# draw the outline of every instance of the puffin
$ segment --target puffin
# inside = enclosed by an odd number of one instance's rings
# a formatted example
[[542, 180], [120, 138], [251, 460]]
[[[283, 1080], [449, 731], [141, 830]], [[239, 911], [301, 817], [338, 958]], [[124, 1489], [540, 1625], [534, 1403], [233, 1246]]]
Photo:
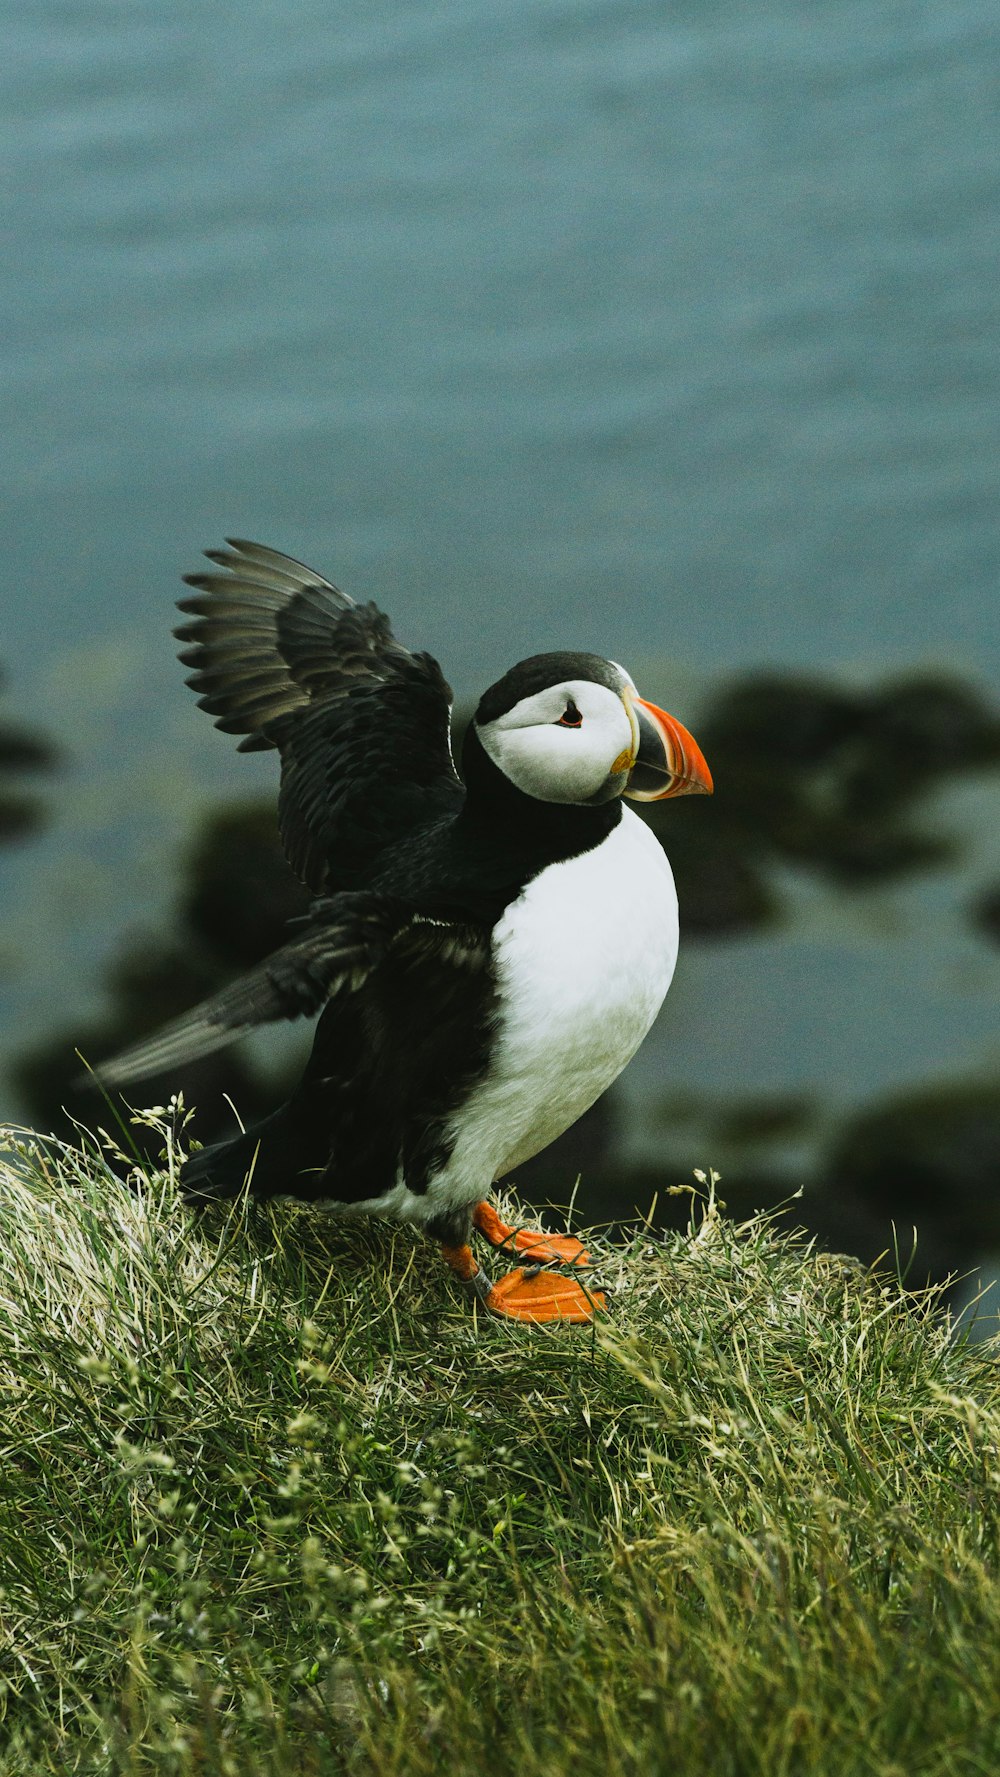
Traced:
[[[281, 760], [277, 816], [286, 857], [313, 899], [285, 942], [267, 959], [147, 1039], [98, 1066], [96, 1082], [111, 1088], [207, 1054], [268, 1022], [318, 1016], [310, 1058], [287, 1103], [252, 1127], [189, 1155], [180, 1184], [190, 1201], [298, 1198], [340, 1215], [370, 1214], [412, 1224], [431, 1238], [468, 1294], [493, 1314], [520, 1322], [587, 1322], [607, 1305], [602, 1291], [587, 1287], [588, 1252], [576, 1237], [506, 1224], [489, 1199], [493, 1186], [567, 1130], [618, 1076], [648, 1032], [672, 979], [678, 948], [678, 900], [665, 851], [628, 804], [712, 791], [712, 775], [694, 738], [673, 716], [642, 698], [624, 667], [590, 652], [545, 652], [520, 661], [483, 693], [467, 730], [458, 774], [451, 749], [452, 693], [435, 658], [400, 645], [377, 605], [357, 603], [297, 559], [235, 537], [205, 554], [213, 569], [185, 576], [180, 657], [199, 704], [244, 752], [273, 748]], [[473, 1254], [477, 1234], [513, 1266], [494, 1279]]]

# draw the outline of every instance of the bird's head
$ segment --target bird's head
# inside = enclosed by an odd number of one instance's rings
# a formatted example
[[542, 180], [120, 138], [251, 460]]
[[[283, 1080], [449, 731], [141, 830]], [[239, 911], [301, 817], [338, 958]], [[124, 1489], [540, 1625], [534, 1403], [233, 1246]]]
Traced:
[[519, 663], [483, 694], [470, 732], [497, 769], [521, 792], [541, 802], [595, 806], [622, 795], [637, 801], [653, 801], [686, 794], [713, 792], [711, 773], [695, 740], [677, 720], [639, 696], [631, 677], [617, 664], [586, 653], [554, 653], [535, 656]]

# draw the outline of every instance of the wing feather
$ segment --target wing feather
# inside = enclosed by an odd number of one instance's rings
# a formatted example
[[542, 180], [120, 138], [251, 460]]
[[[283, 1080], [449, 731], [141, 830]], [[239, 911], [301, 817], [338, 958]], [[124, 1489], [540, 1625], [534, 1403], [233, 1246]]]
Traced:
[[318, 895], [368, 883], [383, 849], [405, 837], [408, 828], [457, 809], [464, 794], [450, 751], [451, 692], [436, 661], [426, 654], [413, 654], [395, 641], [388, 619], [374, 604], [358, 605], [303, 563], [245, 539], [228, 539], [228, 548], [205, 552], [217, 570], [185, 577], [194, 592], [179, 602], [187, 621], [174, 632], [185, 645], [179, 653], [199, 702], [223, 732], [240, 735], [240, 751], [278, 748], [282, 765], [279, 819], [286, 853], [304, 882]]
[[409, 918], [408, 912], [388, 898], [364, 893], [340, 895], [314, 905], [306, 932], [279, 949], [266, 960], [149, 1037], [100, 1064], [93, 1072], [98, 1085], [116, 1086], [208, 1055], [264, 1024], [312, 1016], [339, 995], [357, 992], [382, 960], [390, 943]]

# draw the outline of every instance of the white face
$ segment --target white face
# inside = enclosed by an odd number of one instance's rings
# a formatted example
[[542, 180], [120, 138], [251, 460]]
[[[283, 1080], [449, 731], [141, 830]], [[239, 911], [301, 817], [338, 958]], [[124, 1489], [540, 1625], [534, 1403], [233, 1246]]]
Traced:
[[622, 792], [638, 743], [638, 734], [620, 695], [606, 687], [588, 680], [570, 679], [525, 698], [496, 720], [476, 726], [480, 740], [489, 757], [517, 788], [540, 801], [564, 804], [602, 802]]

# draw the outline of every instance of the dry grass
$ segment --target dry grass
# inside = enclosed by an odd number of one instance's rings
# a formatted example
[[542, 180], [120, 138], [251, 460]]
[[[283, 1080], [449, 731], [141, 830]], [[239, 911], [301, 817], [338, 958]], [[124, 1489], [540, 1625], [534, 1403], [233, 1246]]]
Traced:
[[613, 1313], [599, 1329], [515, 1327], [473, 1315], [427, 1247], [378, 1225], [345, 1229], [295, 1206], [196, 1223], [175, 1194], [175, 1138], [165, 1121], [165, 1170], [120, 1184], [94, 1141], [78, 1151], [21, 1140], [0, 1174], [4, 1236], [0, 1252], [0, 1623], [5, 1777], [33, 1773], [428, 1774], [622, 1777], [634, 1773], [948, 1777], [1000, 1769], [1000, 1426], [995, 1348], [957, 1344], [934, 1299], [915, 1299], [759, 1219], [738, 1227], [702, 1201], [687, 1236], [596, 1250], [615, 1293]]

